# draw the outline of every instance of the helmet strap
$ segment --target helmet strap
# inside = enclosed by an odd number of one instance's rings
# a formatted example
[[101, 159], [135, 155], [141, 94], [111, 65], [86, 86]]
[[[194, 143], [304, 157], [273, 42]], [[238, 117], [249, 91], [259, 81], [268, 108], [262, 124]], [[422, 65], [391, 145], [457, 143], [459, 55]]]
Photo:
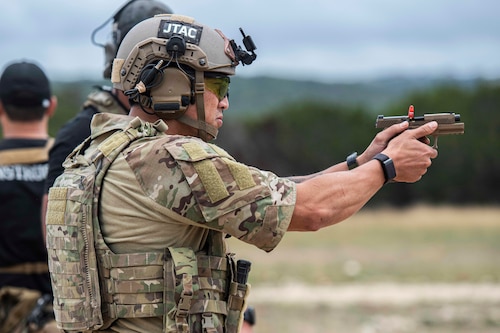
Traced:
[[212, 140], [216, 138], [218, 133], [218, 129], [211, 125], [206, 123], [205, 118], [204, 95], [205, 90], [204, 77], [204, 71], [195, 71], [195, 85], [194, 89], [197, 112], [197, 120], [195, 121], [184, 115], [178, 120], [190, 126], [198, 129], [198, 135], [203, 141], [207, 142]]
[[[191, 127], [198, 129], [199, 137], [206, 142], [210, 141], [216, 138], [218, 133], [218, 129], [215, 127], [208, 124], [204, 121], [196, 120], [189, 117], [184, 114], [181, 117], [177, 118], [178, 121], [183, 123]], [[204, 137], [201, 136], [201, 133], [204, 133]], [[203, 131], [199, 128], [201, 128], [204, 127]]]

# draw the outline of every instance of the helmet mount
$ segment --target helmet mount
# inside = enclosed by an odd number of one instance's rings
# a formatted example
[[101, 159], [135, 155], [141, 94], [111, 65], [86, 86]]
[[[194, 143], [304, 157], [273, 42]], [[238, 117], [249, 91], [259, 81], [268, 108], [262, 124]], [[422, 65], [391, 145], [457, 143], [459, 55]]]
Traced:
[[236, 56], [237, 61], [241, 61], [242, 65], [249, 65], [255, 60], [257, 56], [254, 51], [255, 51], [256, 47], [251, 37], [245, 34], [242, 28], [238, 28], [243, 36], [243, 43], [247, 51], [245, 51], [232, 40], [230, 42], [233, 50]]

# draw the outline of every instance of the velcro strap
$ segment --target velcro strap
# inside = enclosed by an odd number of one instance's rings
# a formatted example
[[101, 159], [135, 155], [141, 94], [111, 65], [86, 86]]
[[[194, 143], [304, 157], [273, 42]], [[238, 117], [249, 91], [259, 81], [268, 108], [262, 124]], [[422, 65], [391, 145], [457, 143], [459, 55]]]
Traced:
[[107, 304], [108, 309], [110, 318], [137, 318], [154, 317], [158, 317], [163, 316], [164, 312], [164, 307], [162, 303], [156, 304]]
[[189, 274], [183, 274], [182, 283], [182, 290], [179, 301], [177, 306], [177, 310], [176, 317], [181, 317], [185, 319], [189, 312], [191, 305], [191, 301], [193, 297], [193, 285], [192, 276]]
[[198, 314], [206, 312], [214, 313], [218, 314], [227, 315], [227, 304], [225, 301], [217, 300], [195, 300], [197, 301], [193, 301], [190, 309], [190, 313], [193, 314]]
[[116, 254], [108, 253], [105, 255], [100, 256], [104, 267], [109, 269], [121, 267], [155, 265], [162, 266], [164, 259], [164, 254], [161, 252], [146, 252], [144, 253]]
[[108, 303], [114, 303], [118, 305], [129, 304], [159, 304], [163, 302], [163, 291], [158, 293], [153, 293], [131, 294], [117, 294], [111, 295], [109, 294], [105, 295], [105, 301]]
[[105, 284], [106, 292], [111, 294], [120, 293], [133, 293], [137, 294], [142, 293], [163, 292], [163, 279], [145, 280], [141, 280], [119, 281], [110, 279], [106, 279]]

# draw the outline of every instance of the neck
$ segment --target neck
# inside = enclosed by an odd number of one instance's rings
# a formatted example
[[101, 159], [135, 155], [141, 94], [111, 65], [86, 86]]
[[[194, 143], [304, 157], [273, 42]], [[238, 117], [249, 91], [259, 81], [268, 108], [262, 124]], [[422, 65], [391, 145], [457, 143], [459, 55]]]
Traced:
[[46, 117], [43, 118], [43, 120], [30, 122], [16, 122], [12, 121], [6, 117], [2, 117], [1, 121], [3, 134], [3, 137], [7, 139], [17, 138], [34, 139], [47, 139], [49, 135], [48, 134], [48, 121]]
[[[153, 123], [159, 119], [159, 117], [154, 114], [149, 114], [143, 111], [141, 107], [139, 105], [135, 104], [130, 109], [129, 115], [134, 117], [138, 117], [144, 121], [148, 122]], [[152, 113], [153, 112], [151, 109], [147, 109], [147, 111]]]

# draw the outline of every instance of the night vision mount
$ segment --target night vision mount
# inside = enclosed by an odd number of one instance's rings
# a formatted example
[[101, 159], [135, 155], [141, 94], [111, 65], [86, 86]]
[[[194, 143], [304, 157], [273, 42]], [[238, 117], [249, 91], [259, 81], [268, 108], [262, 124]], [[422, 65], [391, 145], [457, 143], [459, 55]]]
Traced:
[[229, 41], [234, 52], [236, 57], [236, 61], [241, 61], [242, 65], [249, 65], [255, 60], [257, 56], [254, 51], [256, 50], [256, 46], [252, 40], [251, 36], [245, 34], [242, 28], [239, 28], [240, 31], [243, 37], [243, 43], [246, 49], [246, 51], [239, 46], [233, 40]]

